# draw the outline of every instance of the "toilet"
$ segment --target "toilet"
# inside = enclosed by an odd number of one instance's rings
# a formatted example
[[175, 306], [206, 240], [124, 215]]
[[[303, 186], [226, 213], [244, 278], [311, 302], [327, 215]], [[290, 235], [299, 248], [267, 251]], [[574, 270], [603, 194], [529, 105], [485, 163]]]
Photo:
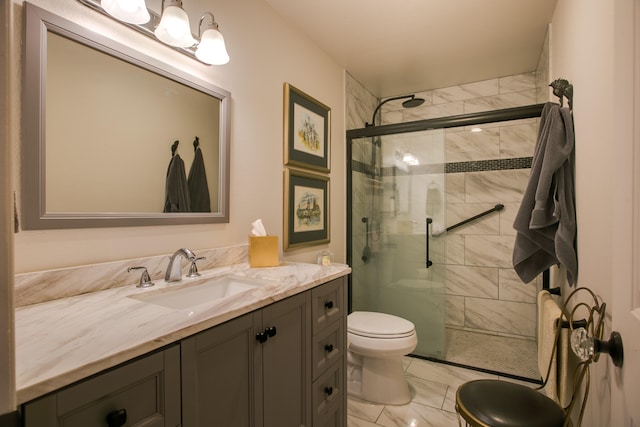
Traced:
[[401, 405], [410, 402], [411, 396], [408, 383], [405, 377], [401, 359], [414, 350], [418, 342], [414, 324], [408, 320], [392, 315], [383, 313], [363, 311], [357, 311], [348, 315], [347, 322], [347, 338], [348, 342], [347, 365], [347, 391], [349, 395], [368, 401], [382, 404]]

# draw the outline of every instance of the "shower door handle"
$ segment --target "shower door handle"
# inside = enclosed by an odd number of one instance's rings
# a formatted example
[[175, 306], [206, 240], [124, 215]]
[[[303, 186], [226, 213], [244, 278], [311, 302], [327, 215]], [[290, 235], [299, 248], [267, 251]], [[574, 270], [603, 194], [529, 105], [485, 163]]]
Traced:
[[433, 222], [431, 218], [427, 217], [426, 220], [425, 239], [426, 257], [426, 261], [425, 263], [427, 268], [431, 267], [433, 264], [429, 256], [429, 227], [432, 223]]

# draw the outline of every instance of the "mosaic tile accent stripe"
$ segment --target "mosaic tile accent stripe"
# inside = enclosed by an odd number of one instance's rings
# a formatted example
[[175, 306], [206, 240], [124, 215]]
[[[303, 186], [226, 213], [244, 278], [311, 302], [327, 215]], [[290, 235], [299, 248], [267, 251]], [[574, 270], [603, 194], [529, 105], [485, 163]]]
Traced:
[[[533, 157], [520, 157], [522, 158], [500, 159], [460, 162], [445, 163], [444, 168], [444, 173], [448, 174], [453, 173], [476, 172], [504, 170], [523, 169], [531, 169]], [[432, 165], [424, 165], [410, 166], [410, 174], [414, 175], [431, 174], [442, 173], [443, 164], [436, 164]], [[358, 172], [368, 174], [373, 172], [370, 166], [362, 162], [352, 160], [352, 172]], [[382, 168], [382, 176], [404, 175], [408, 175], [409, 173], [395, 167]]]
[[445, 173], [479, 172], [486, 171], [506, 170], [517, 169], [527, 169], [531, 168], [533, 157], [520, 157], [522, 158], [499, 159], [475, 161], [461, 162], [447, 163], [445, 167]]

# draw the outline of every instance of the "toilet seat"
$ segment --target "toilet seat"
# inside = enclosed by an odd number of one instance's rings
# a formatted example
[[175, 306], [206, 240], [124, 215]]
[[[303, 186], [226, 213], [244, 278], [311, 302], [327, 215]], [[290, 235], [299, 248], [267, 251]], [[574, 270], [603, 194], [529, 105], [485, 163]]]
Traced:
[[385, 339], [392, 339], [409, 337], [415, 334], [415, 327], [413, 323], [405, 319], [392, 315], [384, 313], [360, 311], [352, 312], [348, 317], [348, 333], [354, 334], [363, 337]]

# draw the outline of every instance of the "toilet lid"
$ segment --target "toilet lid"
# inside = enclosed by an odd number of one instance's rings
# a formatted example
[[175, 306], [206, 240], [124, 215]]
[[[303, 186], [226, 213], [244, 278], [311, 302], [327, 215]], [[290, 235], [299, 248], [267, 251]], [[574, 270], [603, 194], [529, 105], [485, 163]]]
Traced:
[[415, 333], [415, 328], [413, 323], [405, 319], [389, 314], [375, 312], [357, 311], [348, 315], [348, 332], [366, 337], [381, 338], [397, 338], [409, 336]]

